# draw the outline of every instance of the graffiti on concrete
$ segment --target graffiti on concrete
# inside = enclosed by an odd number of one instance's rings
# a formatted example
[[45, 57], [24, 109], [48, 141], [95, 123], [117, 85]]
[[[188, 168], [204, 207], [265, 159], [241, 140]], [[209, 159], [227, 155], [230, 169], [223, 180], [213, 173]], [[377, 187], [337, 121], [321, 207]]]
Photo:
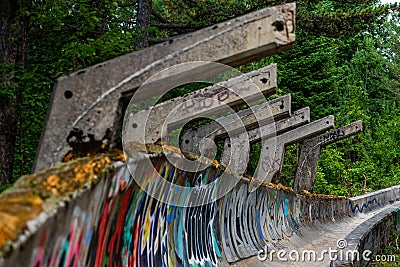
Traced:
[[[12, 266], [218, 266], [223, 262], [231, 263], [256, 255], [259, 250], [267, 245], [271, 247], [279, 247], [302, 229], [302, 225], [312, 224], [316, 221], [329, 221], [349, 215], [348, 199], [296, 195], [291, 190], [262, 186], [253, 192], [249, 192], [249, 181], [243, 180], [230, 192], [219, 200], [205, 205], [193, 207], [179, 207], [171, 203], [160, 202], [148, 195], [135, 184], [126, 166], [121, 162], [116, 162], [116, 171], [109, 177], [103, 177], [94, 188], [89, 188], [78, 194], [65, 205], [57, 208], [54, 216], [49, 216], [45, 222], [33, 236], [24, 250], [17, 251], [5, 260], [3, 264], [15, 264]], [[191, 176], [171, 165], [165, 157], [159, 157], [152, 160], [154, 166], [164, 178], [182, 184], [199, 185], [215, 179], [219, 173], [218, 168], [210, 167]], [[154, 173], [143, 168], [140, 175], [149, 175]]]
[[359, 213], [363, 213], [364, 209], [367, 209], [371, 206], [369, 205], [375, 204], [379, 206], [381, 205], [377, 202], [377, 201], [375, 197], [371, 200], [369, 200], [365, 203], [352, 203], [354, 202], [350, 200], [349, 203], [350, 208], [353, 213], [356, 213], [357, 210]]

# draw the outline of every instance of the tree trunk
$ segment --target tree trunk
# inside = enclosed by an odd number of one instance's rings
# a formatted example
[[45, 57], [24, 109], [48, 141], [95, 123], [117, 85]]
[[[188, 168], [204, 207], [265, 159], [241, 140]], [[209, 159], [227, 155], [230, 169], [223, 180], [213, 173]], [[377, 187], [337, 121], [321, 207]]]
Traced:
[[140, 36], [138, 36], [138, 40], [137, 48], [144, 48], [149, 46], [149, 33], [148, 29], [150, 26], [151, 19], [152, 5], [152, 0], [138, 0], [137, 19], [137, 23], [139, 27], [140, 27], [142, 31]]
[[19, 114], [19, 106], [21, 99], [21, 88], [18, 88], [18, 82], [14, 74], [18, 67], [24, 65], [26, 56], [27, 32], [29, 22], [28, 11], [31, 5], [30, 1], [21, 2], [14, 0], [0, 0], [0, 67], [3, 71], [0, 75], [0, 165], [0, 185], [12, 182], [12, 174], [14, 159], [15, 140], [17, 132], [17, 126]]
[[18, 113], [15, 108], [9, 108], [15, 104], [16, 97], [13, 97], [13, 99], [9, 101], [4, 101], [4, 98], [0, 99], [1, 110], [0, 111], [0, 175], [0, 185], [8, 184], [12, 182], [12, 174], [14, 159], [15, 142], [16, 138], [17, 128], [17, 115]]

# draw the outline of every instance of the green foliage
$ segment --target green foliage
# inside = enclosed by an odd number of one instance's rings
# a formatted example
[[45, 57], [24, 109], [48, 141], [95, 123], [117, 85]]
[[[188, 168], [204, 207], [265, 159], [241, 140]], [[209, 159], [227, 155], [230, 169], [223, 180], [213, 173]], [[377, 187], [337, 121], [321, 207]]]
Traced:
[[[297, 36], [298, 41], [293, 49], [282, 54], [273, 56], [266, 61], [261, 61], [247, 65], [247, 70], [257, 69], [272, 61], [278, 64], [278, 78], [279, 94], [292, 93], [292, 109], [294, 110], [310, 105], [312, 120], [331, 114], [335, 115], [336, 126], [342, 126], [357, 120], [363, 120], [364, 132], [359, 135], [329, 146], [323, 149], [317, 171], [317, 179], [314, 190], [319, 193], [354, 196], [400, 183], [399, 155], [400, 151], [399, 128], [399, 92], [400, 86], [399, 58], [399, 21], [393, 16], [392, 20], [387, 21], [387, 17], [365, 27], [366, 31], [349, 36], [338, 38], [323, 36], [314, 36], [304, 31], [298, 31]], [[286, 149], [284, 167], [279, 181], [288, 186], [292, 186], [297, 160], [297, 149], [293, 146]], [[253, 170], [258, 160], [256, 154], [259, 145], [253, 146], [249, 170]]]
[[[296, 1], [297, 8], [296, 11], [296, 24], [299, 30], [306, 31], [308, 35], [337, 37], [354, 35], [355, 33], [363, 31], [379, 17], [388, 14], [389, 10], [399, 10], [400, 7], [396, 4], [388, 6], [377, 5], [378, 1], [374, 0], [320, 0], [314, 1], [304, 0]], [[247, 1], [227, 0], [220, 1], [212, 0], [191, 1], [175, 0], [156, 0], [154, 5], [154, 9], [158, 16], [154, 19], [157, 22], [167, 23], [177, 25], [174, 27], [164, 27], [163, 36], [170, 36], [184, 33], [200, 27], [208, 26], [249, 12], [270, 6], [287, 3], [283, 1], [245, 0]]]
[[125, 0], [115, 1], [101, 0], [103, 1], [57, 1], [51, 5], [41, 2], [35, 3], [32, 10], [32, 14], [30, 34], [30, 58], [34, 63], [38, 62], [41, 63], [46, 62], [50, 63], [59, 70], [62, 69], [69, 72], [85, 66], [92, 65], [133, 51], [136, 42], [134, 34], [136, 30], [134, 17], [136, 6]]
[[256, 143], [251, 145], [250, 150], [249, 159], [250, 159], [247, 166], [246, 173], [250, 175], [253, 175], [257, 169], [257, 164], [258, 164], [261, 152], [261, 145], [260, 143]]
[[[399, 161], [400, 147], [399, 103], [400, 75], [399, 59], [400, 47], [398, 13], [392, 12], [392, 19], [387, 21], [389, 10], [396, 11], [398, 6], [379, 6], [373, 0], [363, 1], [344, 0], [330, 1], [297, 1], [296, 21], [297, 29], [297, 41], [293, 50], [243, 66], [239, 70], [246, 72], [265, 66], [273, 62], [278, 64], [278, 95], [292, 93], [292, 110], [310, 106], [313, 120], [331, 114], [336, 116], [336, 125], [341, 126], [362, 118], [365, 133], [323, 149], [317, 172], [316, 192], [343, 195], [355, 195], [400, 183]], [[1, 74], [10, 73], [18, 77], [19, 82], [12, 87], [0, 90], [0, 97], [11, 97], [18, 89], [22, 95], [20, 106], [21, 116], [18, 127], [16, 159], [14, 177], [29, 173], [43, 126], [54, 81], [60, 76], [133, 51], [140, 31], [136, 27], [136, 2], [122, 0], [101, 0], [93, 1], [81, 0], [44, 2], [34, 0], [31, 12], [31, 22], [28, 35], [29, 41], [27, 65], [23, 67], [0, 66]], [[154, 0], [151, 33], [153, 37], [168, 37], [192, 31], [251, 11], [281, 3], [256, 0], [237, 1], [233, 0], [218, 1], [214, 0], [186, 1]], [[290, 186], [293, 182], [298, 152], [298, 145], [287, 147], [281, 182]], [[254, 173], [260, 152], [260, 144], [252, 145], [248, 173]], [[161, 101], [201, 88], [203, 84], [178, 87]], [[221, 142], [218, 146], [219, 154], [222, 147]]]
[[[389, 32], [382, 32], [372, 29], [370, 33], [365, 33], [357, 37], [360, 41], [354, 52], [352, 59], [341, 66], [339, 70], [341, 79], [334, 83], [333, 88], [336, 98], [340, 104], [334, 113], [340, 126], [355, 120], [363, 119], [364, 133], [342, 145], [337, 145], [323, 151], [318, 171], [316, 191], [327, 193], [337, 193], [332, 186], [341, 187], [346, 195], [355, 195], [394, 185], [400, 183], [399, 155], [400, 151], [399, 126], [399, 100], [398, 89], [399, 73], [394, 72], [396, 62], [383, 55], [381, 51], [394, 55], [394, 51], [387, 47], [387, 43], [384, 44], [385, 48], [380, 47]], [[398, 31], [398, 25], [391, 23], [383, 22], [387, 25]], [[342, 153], [332, 159], [332, 152]], [[349, 151], [353, 153], [353, 157], [348, 156]]]
[[298, 159], [299, 151], [300, 148], [298, 144], [294, 144], [285, 148], [285, 155], [282, 170], [282, 172], [279, 178], [279, 183], [280, 183], [288, 187], [293, 187], [294, 179], [296, 172], [296, 168]]
[[[22, 98], [19, 109], [21, 113], [18, 129], [15, 158], [14, 179], [23, 174], [30, 173], [42, 129], [55, 80], [60, 76], [68, 74], [78, 70], [133, 51], [136, 43], [136, 35], [135, 18], [136, 6], [135, 2], [123, 0], [113, 1], [107, 0], [95, 1], [74, 0], [70, 1], [33, 1], [28, 37], [28, 53], [26, 66], [17, 69], [18, 82], [15, 87], [21, 89]], [[15, 88], [6, 91], [2, 90], [0, 94], [13, 96]]]

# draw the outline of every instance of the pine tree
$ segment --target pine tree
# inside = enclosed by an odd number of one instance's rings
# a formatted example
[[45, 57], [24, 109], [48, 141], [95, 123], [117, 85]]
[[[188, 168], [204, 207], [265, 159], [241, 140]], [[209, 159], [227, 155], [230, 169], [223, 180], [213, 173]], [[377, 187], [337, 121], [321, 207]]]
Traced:
[[19, 87], [18, 80], [18, 73], [20, 69], [26, 62], [27, 30], [28, 30], [30, 5], [29, 1], [0, 0], [0, 66], [1, 72], [0, 107], [0, 185], [12, 182], [12, 171], [14, 163], [14, 156], [15, 141], [17, 133], [17, 126], [19, 115], [19, 108], [22, 88]]

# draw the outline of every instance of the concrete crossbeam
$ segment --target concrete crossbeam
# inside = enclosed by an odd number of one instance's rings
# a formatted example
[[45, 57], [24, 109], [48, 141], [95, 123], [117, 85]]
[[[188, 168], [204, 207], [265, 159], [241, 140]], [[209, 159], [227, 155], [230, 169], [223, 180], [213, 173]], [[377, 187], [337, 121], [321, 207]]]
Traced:
[[[280, 120], [276, 122], [265, 125], [247, 132], [250, 144], [256, 143], [261, 141], [262, 139], [265, 140], [274, 136], [275, 135], [279, 135], [305, 124], [310, 122], [310, 111], [309, 107], [307, 107], [296, 111], [288, 118]], [[225, 141], [220, 163], [223, 165], [228, 165], [230, 157], [234, 155], [230, 154], [232, 153], [232, 147], [242, 146], [241, 145], [242, 140], [246, 140], [246, 133], [242, 133], [230, 139], [228, 137]]]
[[[155, 73], [180, 63], [195, 61], [212, 61], [234, 66], [238, 66], [291, 48], [295, 40], [295, 3], [290, 3], [260, 10], [174, 39], [168, 42], [153, 46], [85, 69], [59, 79], [55, 88], [34, 165], [34, 172], [60, 161], [71, 148], [66, 139], [74, 129], [82, 131], [82, 135], [93, 141], [105, 140], [113, 145], [119, 136], [123, 109], [119, 104], [120, 96], [128, 92], [132, 93]], [[184, 81], [191, 78], [195, 72], [197, 80], [202, 80], [218, 73], [218, 68], [210, 68], [205, 64], [200, 68], [187, 70], [170, 77], [164, 77], [142, 91], [138, 98], [145, 99], [159, 93], [162, 89], [176, 84], [175, 80]]]
[[[276, 65], [273, 64], [266, 67], [229, 79], [225, 81], [188, 94], [181, 97], [177, 97], [131, 115], [129, 118], [125, 128], [125, 142], [134, 141], [141, 143], [153, 143], [160, 139], [166, 138], [170, 130], [179, 128], [191, 120], [201, 117], [211, 116], [218, 120], [217, 116], [233, 107], [243, 104], [245, 100], [249, 103], [251, 103], [263, 96], [270, 96], [276, 92]], [[127, 128], [134, 125], [134, 128]], [[143, 133], [145, 128], [145, 137]]]
[[259, 165], [254, 176], [255, 177], [266, 182], [277, 182], [278, 176], [281, 172], [284, 158], [285, 147], [319, 134], [329, 129], [334, 127], [334, 116], [328, 116], [295, 129], [269, 139], [263, 142], [262, 147]]
[[216, 120], [207, 123], [196, 128], [190, 129], [183, 133], [180, 142], [180, 150], [198, 153], [198, 146], [203, 138], [208, 138], [216, 140], [228, 137], [228, 133], [232, 135], [247, 131], [263, 125], [269, 124], [275, 120], [289, 116], [291, 112], [291, 96], [289, 94], [252, 107], [224, 117], [221, 117]]
[[362, 132], [362, 121], [357, 121], [350, 124], [313, 138], [307, 140], [303, 142], [301, 149], [299, 160], [297, 165], [297, 169], [294, 184], [294, 189], [297, 193], [301, 190], [306, 190], [312, 192], [315, 181], [317, 164], [320, 157], [321, 148], [359, 133]]

